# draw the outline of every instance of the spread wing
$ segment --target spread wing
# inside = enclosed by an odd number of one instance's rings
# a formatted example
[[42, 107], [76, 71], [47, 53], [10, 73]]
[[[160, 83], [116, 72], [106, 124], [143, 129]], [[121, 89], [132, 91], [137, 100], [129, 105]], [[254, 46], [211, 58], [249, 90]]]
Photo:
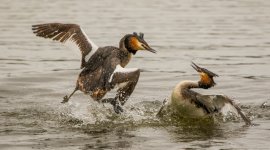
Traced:
[[194, 101], [197, 106], [204, 108], [205, 111], [209, 113], [219, 112], [222, 113], [226, 114], [228, 111], [233, 112], [240, 115], [247, 125], [250, 125], [251, 123], [250, 119], [244, 115], [244, 114], [242, 111], [232, 100], [225, 96], [221, 95], [202, 95], [198, 94], [197, 96], [196, 94], [196, 100]]
[[85, 67], [86, 63], [91, 56], [98, 48], [87, 36], [79, 25], [75, 24], [69, 24], [53, 23], [49, 23], [47, 24], [43, 24], [33, 25], [32, 27], [33, 33], [40, 37], [47, 38], [57, 41], [58, 41], [77, 51], [78, 53], [80, 50], [82, 57], [81, 64], [81, 68]]

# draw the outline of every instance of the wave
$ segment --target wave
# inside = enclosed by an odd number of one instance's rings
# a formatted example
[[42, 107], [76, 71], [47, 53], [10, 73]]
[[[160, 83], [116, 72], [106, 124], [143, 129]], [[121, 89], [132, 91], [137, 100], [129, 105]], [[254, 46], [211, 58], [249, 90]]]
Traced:
[[[191, 130], [190, 126], [201, 131], [203, 129], [208, 130], [210, 125], [214, 129], [224, 123], [229, 123], [244, 124], [238, 120], [210, 119], [202, 120], [171, 118], [159, 118], [155, 116], [162, 104], [163, 103], [157, 100], [155, 101], [144, 101], [130, 105], [124, 107], [124, 113], [120, 114], [115, 114], [111, 106], [109, 105], [102, 106], [104, 105], [98, 103], [92, 102], [86, 105], [76, 102], [70, 102], [66, 105], [61, 104], [57, 105], [54, 104], [41, 106], [37, 105], [14, 110], [6, 112], [1, 112], [1, 117], [14, 118], [22, 121], [15, 123], [30, 127], [32, 126], [57, 127], [75, 130], [80, 130], [86, 133], [102, 133], [111, 132], [118, 128], [128, 128], [149, 127], [153, 128], [158, 127], [179, 127]], [[258, 119], [270, 120], [269, 102], [266, 102], [262, 105], [241, 105], [241, 107], [248, 117], [252, 119], [254, 124]]]

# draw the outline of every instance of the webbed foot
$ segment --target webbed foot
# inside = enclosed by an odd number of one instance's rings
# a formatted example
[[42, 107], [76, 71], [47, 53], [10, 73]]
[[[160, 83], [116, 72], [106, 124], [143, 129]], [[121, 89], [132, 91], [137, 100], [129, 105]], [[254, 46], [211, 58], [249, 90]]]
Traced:
[[114, 109], [115, 113], [119, 114], [123, 112], [122, 106], [121, 108], [119, 105], [119, 103], [117, 99], [115, 98], [110, 98], [110, 104], [112, 104]]
[[65, 103], [69, 101], [69, 97], [67, 95], [63, 97], [63, 101], [60, 103]]
[[121, 108], [119, 105], [115, 105], [114, 108], [115, 113], [119, 114], [123, 112], [122, 106]]
[[68, 96], [67, 95], [63, 97], [63, 101], [60, 103], [65, 103], [69, 101], [69, 100], [72, 96], [78, 89], [78, 86], [76, 86], [76, 87], [72, 93]]
[[114, 108], [115, 113], [119, 114], [123, 112], [123, 109], [120, 105], [119, 107], [119, 103], [117, 99], [118, 98], [105, 98], [107, 99], [103, 99], [102, 98], [101, 103], [111, 103], [109, 104], [113, 105], [113, 110]]

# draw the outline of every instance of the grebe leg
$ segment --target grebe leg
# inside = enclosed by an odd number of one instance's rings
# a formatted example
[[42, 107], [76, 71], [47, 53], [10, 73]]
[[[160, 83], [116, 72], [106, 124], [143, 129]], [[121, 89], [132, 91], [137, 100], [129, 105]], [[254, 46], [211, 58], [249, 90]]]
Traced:
[[69, 101], [69, 100], [78, 89], [78, 86], [76, 86], [73, 92], [68, 96], [67, 95], [63, 97], [63, 101], [60, 103], [65, 103]]
[[[114, 109], [115, 112], [118, 113], [123, 112], [123, 109], [119, 106], [119, 102], [123, 106], [133, 92], [135, 88], [139, 78], [140, 74], [140, 70], [136, 68], [133, 69], [128, 69], [121, 72], [116, 72], [112, 75], [110, 84], [113, 86], [111, 87], [118, 86], [117, 94], [116, 94], [115, 98], [111, 98], [103, 99], [100, 101], [103, 103], [109, 103], [113, 105]], [[122, 71], [124, 69], [123, 67]]]

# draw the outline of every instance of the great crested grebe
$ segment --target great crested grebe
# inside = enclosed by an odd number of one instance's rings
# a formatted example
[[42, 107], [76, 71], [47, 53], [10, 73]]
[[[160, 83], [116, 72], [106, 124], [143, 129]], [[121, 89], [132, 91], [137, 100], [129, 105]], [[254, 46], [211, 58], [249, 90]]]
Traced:
[[176, 85], [169, 100], [169, 101], [164, 102], [157, 115], [157, 116], [161, 116], [169, 111], [173, 111], [184, 117], [190, 117], [192, 118], [197, 117], [201, 117], [216, 114], [221, 114], [225, 116], [231, 113], [237, 116], [240, 115], [247, 125], [250, 125], [251, 123], [250, 119], [245, 116], [242, 111], [229, 97], [222, 95], [203, 95], [192, 90], [194, 88], [198, 88], [207, 89], [212, 87], [216, 84], [214, 81], [213, 77], [218, 77], [218, 75], [204, 68], [199, 67], [199, 66], [192, 62], [192, 67], [199, 73], [200, 77], [200, 81], [190, 81], [188, 80], [182, 81]]
[[[118, 104], [124, 105], [127, 100], [134, 90], [139, 78], [140, 74], [140, 70], [137, 68], [123, 68], [127, 65], [131, 58], [132, 54], [135, 55], [137, 51], [142, 50], [146, 50], [151, 52], [156, 53], [156, 51], [150, 47], [144, 39], [144, 34], [140, 32], [139, 36], [135, 31], [133, 34], [127, 34], [121, 39], [119, 43], [119, 47], [108, 46], [104, 47], [97, 47], [87, 36], [80, 27], [79, 25], [75, 24], [47, 23], [49, 24], [41, 24], [32, 26], [33, 33], [40, 37], [47, 38], [66, 44], [70, 45], [80, 51], [82, 56], [81, 61], [81, 69], [83, 69], [79, 75], [77, 81], [76, 86], [74, 90], [69, 96], [65, 96], [62, 103], [68, 102], [71, 96], [78, 90], [90, 95], [94, 100], [99, 102], [112, 104], [116, 113], [123, 112], [123, 109]], [[118, 86], [117, 95], [113, 98], [102, 99], [106, 93], [116, 86]]]

